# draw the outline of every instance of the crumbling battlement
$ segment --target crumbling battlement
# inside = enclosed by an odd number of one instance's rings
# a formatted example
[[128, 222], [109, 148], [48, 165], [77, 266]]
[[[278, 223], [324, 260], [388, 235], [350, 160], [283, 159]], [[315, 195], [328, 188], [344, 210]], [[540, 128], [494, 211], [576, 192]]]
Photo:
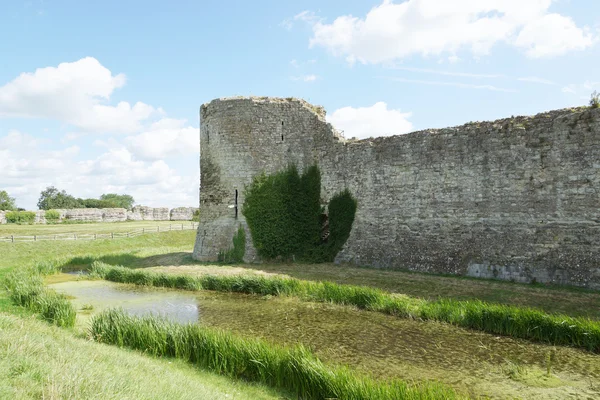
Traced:
[[[234, 98], [215, 100], [201, 107], [201, 192], [200, 197], [201, 219], [194, 255], [198, 260], [216, 260], [218, 251], [229, 247], [238, 225], [247, 228], [241, 210], [244, 199], [243, 189], [259, 172], [274, 173], [293, 163], [301, 169], [315, 163], [321, 168], [323, 205], [336, 193], [347, 187], [358, 200], [358, 208], [351, 235], [336, 261], [386, 268], [402, 268], [426, 272], [447, 273], [521, 281], [551, 282], [600, 288], [600, 110], [585, 107], [552, 111], [529, 117], [517, 117], [488, 122], [476, 122], [450, 128], [420, 131], [404, 135], [356, 141], [343, 139], [325, 119], [325, 111], [298, 99]], [[246, 260], [257, 260], [248, 231]]]

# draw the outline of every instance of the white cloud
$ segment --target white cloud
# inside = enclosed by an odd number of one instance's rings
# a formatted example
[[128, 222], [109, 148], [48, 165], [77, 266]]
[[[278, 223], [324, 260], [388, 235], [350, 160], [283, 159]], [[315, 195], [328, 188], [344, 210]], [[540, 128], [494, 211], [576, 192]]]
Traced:
[[600, 82], [588, 80], [581, 84], [571, 84], [566, 86], [562, 88], [562, 93], [577, 94], [581, 99], [586, 98], [585, 96], [589, 96], [594, 91], [600, 91]]
[[493, 85], [485, 84], [471, 84], [458, 82], [440, 81], [418, 80], [413, 79], [397, 78], [388, 78], [389, 80], [398, 82], [420, 84], [436, 86], [446, 86], [462, 88], [471, 89], [486, 90], [499, 92], [516, 93], [518, 90], [499, 87]]
[[23, 133], [17, 130], [9, 130], [8, 134], [4, 137], [0, 137], [0, 150], [16, 150], [20, 148], [32, 148], [38, 146], [41, 142], [41, 140], [35, 138], [29, 134]]
[[401, 70], [405, 71], [438, 75], [470, 78], [481, 79], [502, 78], [506, 75], [498, 74], [489, 74], [469, 73], [453, 71], [448, 71], [431, 69], [399, 66], [390, 66], [391, 69]]
[[460, 61], [460, 59], [459, 57], [455, 55], [452, 55], [448, 57], [448, 62], [452, 64], [454, 64]]
[[102, 132], [131, 133], [142, 129], [142, 122], [155, 114], [161, 114], [162, 110], [138, 101], [133, 105], [123, 101], [114, 106], [106, 104], [114, 90], [122, 87], [126, 81], [124, 74], [114, 75], [94, 58], [88, 57], [71, 63], [62, 63], [55, 67], [38, 68], [34, 73], [23, 73], [0, 88], [0, 117], [48, 118], [65, 122], [85, 131]]
[[294, 81], [313, 82], [317, 80], [318, 78], [317, 76], [313, 74], [309, 74], [309, 75], [298, 76], [294, 76], [290, 78]]
[[355, 137], [359, 139], [382, 136], [387, 136], [407, 133], [413, 130], [413, 125], [408, 119], [412, 113], [402, 113], [400, 110], [388, 109], [386, 102], [377, 102], [373, 106], [356, 108], [350, 107], [343, 107], [333, 112], [327, 119], [334, 127], [343, 131], [346, 138], [350, 138]]
[[556, 83], [552, 81], [542, 78], [534, 76], [530, 76], [532, 77], [526, 77], [518, 78], [518, 81], [533, 83], [537, 83], [547, 85], [556, 85]]
[[[63, 63], [55, 67], [41, 68], [32, 73], [24, 73], [0, 88], [0, 117], [43, 118], [55, 119], [70, 126], [57, 144], [39, 137], [49, 137], [46, 128], [36, 137], [13, 129], [0, 139], [0, 187], [15, 196], [20, 207], [34, 208], [41, 190], [50, 185], [63, 189], [77, 197], [96, 197], [107, 191], [132, 194], [137, 202], [151, 206], [165, 206], [196, 205], [198, 201], [199, 168], [196, 161], [181, 173], [170, 166], [167, 161], [171, 157], [199, 154], [198, 130], [188, 125], [186, 121], [166, 117], [160, 108], [155, 108], [142, 102], [109, 104], [109, 100], [114, 91], [125, 84], [125, 77], [121, 74], [115, 75], [93, 58], [85, 58], [72, 63]], [[91, 144], [82, 152], [79, 146], [70, 146], [52, 150], [47, 147], [89, 136], [93, 133], [124, 133], [128, 135], [105, 136], [103, 140], [87, 139]]]
[[540, 18], [530, 22], [520, 31], [515, 41], [515, 45], [525, 50], [527, 55], [532, 58], [559, 56], [573, 50], [584, 50], [592, 45], [596, 39], [588, 32], [579, 28], [571, 18], [556, 14], [547, 14]]
[[594, 37], [584, 29], [578, 27], [571, 18], [547, 12], [553, 0], [408, 0], [397, 4], [390, 0], [384, 0], [382, 4], [370, 10], [364, 18], [347, 15], [338, 17], [329, 25], [308, 11], [296, 15], [293, 20], [301, 20], [311, 24], [313, 31], [310, 46], [322, 46], [337, 56], [344, 56], [350, 64], [358, 61], [362, 63], [383, 63], [417, 54], [424, 56], [447, 54], [454, 55], [459, 51], [468, 50], [476, 57], [488, 54], [493, 46], [499, 43], [506, 43], [525, 51], [526, 55], [533, 58], [562, 55], [569, 51], [586, 49], [595, 41]]
[[101, 193], [114, 192], [132, 194], [138, 204], [172, 207], [181, 206], [195, 206], [198, 202], [198, 192], [199, 172], [197, 168], [191, 169], [189, 175], [180, 174], [163, 160], [140, 161], [125, 146], [114, 140], [107, 144], [107, 149], [97, 156], [82, 161], [79, 146], [72, 146], [54, 150], [46, 150], [47, 144], [27, 134], [12, 130], [8, 135], [0, 136], [0, 187], [16, 198], [19, 206], [35, 210], [39, 194], [45, 187], [53, 185], [77, 197], [98, 197]]
[[156, 160], [168, 157], [191, 154], [199, 154], [199, 130], [190, 126], [186, 126], [186, 121], [166, 118], [155, 123], [146, 131], [137, 135], [126, 138], [125, 141], [130, 152], [139, 158], [150, 160]]
[[313, 12], [306, 10], [295, 15], [294, 17], [285, 19], [279, 23], [279, 26], [289, 31], [294, 27], [295, 21], [301, 21], [306, 22], [311, 24], [317, 22], [321, 19], [316, 16]]

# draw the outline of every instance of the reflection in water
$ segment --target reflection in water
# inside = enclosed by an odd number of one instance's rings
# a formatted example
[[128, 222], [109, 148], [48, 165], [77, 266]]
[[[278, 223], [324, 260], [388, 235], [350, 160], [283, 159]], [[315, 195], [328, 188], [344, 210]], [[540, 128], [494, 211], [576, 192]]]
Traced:
[[[198, 293], [137, 287], [102, 281], [76, 281], [50, 285], [54, 289], [74, 297], [74, 304], [80, 309], [87, 305], [93, 305], [93, 312], [112, 307], [121, 307], [135, 315], [159, 314], [177, 322], [198, 322], [205, 325], [228, 329], [240, 334], [288, 344], [302, 343], [310, 347], [325, 361], [347, 364], [381, 378], [395, 377], [418, 380], [429, 379], [441, 381], [473, 396], [487, 396], [494, 398], [558, 399], [563, 398], [600, 398], [600, 385], [589, 383], [600, 381], [600, 356], [565, 347], [554, 347], [457, 328], [447, 324], [407, 320], [381, 314], [330, 304], [304, 302], [294, 298], [265, 297], [204, 291]], [[524, 373], [516, 379], [508, 368], [518, 364]], [[548, 353], [552, 355], [551, 375], [546, 377]]]
[[92, 307], [94, 311], [110, 308], [120, 307], [130, 314], [138, 316], [151, 315], [157, 315], [162, 316], [173, 322], [186, 323], [199, 321], [198, 310], [198, 301], [196, 296], [184, 292], [172, 291], [165, 291], [126, 285], [109, 284], [103, 281], [72, 281], [49, 285], [55, 290], [74, 297], [73, 302], [78, 309], [84, 309]]

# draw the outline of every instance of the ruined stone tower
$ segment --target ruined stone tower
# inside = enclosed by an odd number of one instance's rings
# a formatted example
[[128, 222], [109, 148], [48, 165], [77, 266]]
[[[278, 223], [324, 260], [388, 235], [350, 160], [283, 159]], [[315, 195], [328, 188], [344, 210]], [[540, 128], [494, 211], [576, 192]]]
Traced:
[[600, 111], [586, 108], [559, 110], [528, 117], [519, 117], [489, 122], [471, 123], [458, 127], [417, 132], [405, 135], [356, 141], [344, 140], [325, 119], [325, 110], [298, 99], [262, 98], [232, 98], [211, 101], [200, 108], [201, 178], [200, 207], [202, 216], [193, 255], [196, 260], [215, 261], [220, 250], [229, 248], [238, 226], [246, 229], [246, 261], [258, 261], [241, 208], [244, 201], [244, 188], [256, 174], [277, 172], [293, 162], [300, 169], [317, 163], [322, 173], [322, 202], [327, 203], [333, 194], [348, 188], [359, 202], [350, 238], [335, 260], [361, 265], [516, 280], [561, 283], [600, 288]]

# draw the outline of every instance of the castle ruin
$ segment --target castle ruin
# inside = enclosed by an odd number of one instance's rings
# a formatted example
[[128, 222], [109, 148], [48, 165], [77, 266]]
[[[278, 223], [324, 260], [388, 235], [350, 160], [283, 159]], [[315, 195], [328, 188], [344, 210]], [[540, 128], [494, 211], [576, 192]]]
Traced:
[[195, 260], [215, 261], [220, 250], [229, 248], [234, 234], [240, 226], [246, 229], [246, 262], [259, 261], [241, 209], [244, 199], [244, 188], [257, 174], [278, 172], [293, 162], [301, 169], [317, 163], [322, 173], [322, 204], [327, 204], [333, 194], [348, 188], [359, 202], [351, 235], [335, 261], [382, 268], [399, 268], [423, 272], [456, 274], [528, 282], [552, 282], [600, 289], [600, 110], [586, 107], [553, 111], [530, 117], [519, 117], [358, 141], [344, 139], [325, 119], [325, 111], [302, 100], [275, 98], [231, 98], [213, 100], [200, 108], [201, 180], [200, 202], [201, 218], [194, 251]]

